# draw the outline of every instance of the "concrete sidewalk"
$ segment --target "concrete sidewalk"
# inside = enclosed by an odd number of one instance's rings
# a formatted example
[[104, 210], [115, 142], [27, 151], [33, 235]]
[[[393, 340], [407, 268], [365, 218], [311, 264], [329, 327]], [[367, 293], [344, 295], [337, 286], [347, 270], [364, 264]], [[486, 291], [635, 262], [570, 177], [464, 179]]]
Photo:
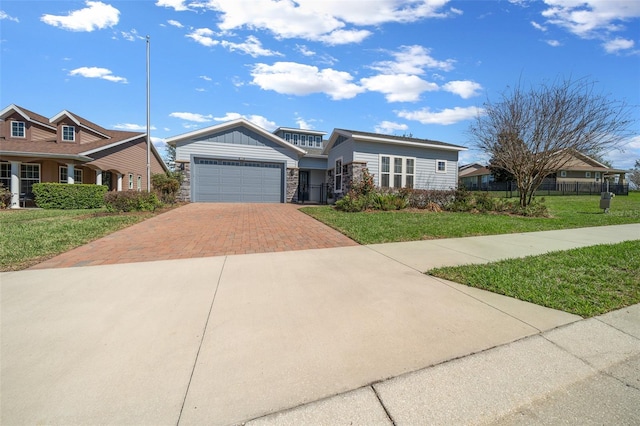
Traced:
[[[1, 273], [1, 424], [235, 424], [252, 420], [257, 424], [383, 424], [470, 423], [494, 421], [517, 423], [531, 413], [554, 413], [554, 401], [596, 389], [611, 391], [624, 408], [622, 421], [637, 422], [638, 372], [640, 310], [637, 306], [599, 318], [581, 321], [579, 317], [422, 275], [426, 264], [446, 262], [443, 246], [453, 251], [450, 263], [459, 263], [459, 254], [486, 259], [488, 246], [497, 257], [496, 243], [478, 238], [437, 241], [436, 250], [410, 243], [201, 258], [129, 264]], [[516, 254], [640, 238], [640, 225], [613, 227], [502, 236], [499, 244], [523, 247], [506, 251]], [[550, 402], [537, 409], [543, 396]], [[533, 237], [546, 243], [524, 242]]]

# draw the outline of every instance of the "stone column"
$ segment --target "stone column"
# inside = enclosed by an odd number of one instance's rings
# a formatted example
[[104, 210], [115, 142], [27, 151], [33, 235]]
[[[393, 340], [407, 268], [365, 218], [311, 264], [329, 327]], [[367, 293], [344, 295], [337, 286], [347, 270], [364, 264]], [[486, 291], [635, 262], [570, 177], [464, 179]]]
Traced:
[[21, 163], [17, 161], [11, 161], [11, 181], [10, 185], [11, 199], [11, 208], [20, 208], [20, 175]]
[[295, 168], [288, 168], [286, 171], [286, 198], [285, 202], [298, 202], [298, 193], [299, 173], [299, 169]]

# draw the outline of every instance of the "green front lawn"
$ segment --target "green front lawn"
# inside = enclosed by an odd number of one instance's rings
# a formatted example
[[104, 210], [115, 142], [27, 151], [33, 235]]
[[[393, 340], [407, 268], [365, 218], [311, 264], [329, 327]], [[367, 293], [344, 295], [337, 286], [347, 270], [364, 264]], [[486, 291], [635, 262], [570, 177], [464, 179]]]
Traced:
[[338, 230], [361, 244], [368, 244], [389, 242], [499, 234], [621, 224], [640, 223], [640, 192], [633, 192], [626, 196], [618, 196], [612, 200], [610, 213], [605, 214], [599, 207], [600, 196], [554, 196], [545, 198], [552, 218], [532, 218], [493, 214], [451, 213], [447, 212], [437, 213], [412, 210], [382, 212], [382, 211], [351, 213], [340, 212], [329, 206], [305, 207], [300, 210]]
[[640, 240], [610, 245], [602, 245], [582, 248], [517, 259], [511, 259], [484, 265], [471, 265], [439, 268], [426, 272], [431, 275], [522, 300], [586, 317], [594, 316], [635, 304], [640, 302]]
[[106, 213], [105, 209], [99, 210], [8, 210], [0, 211], [0, 271], [4, 271], [24, 269], [35, 264], [52, 257], [150, 217], [158, 213], [132, 213], [126, 214]]

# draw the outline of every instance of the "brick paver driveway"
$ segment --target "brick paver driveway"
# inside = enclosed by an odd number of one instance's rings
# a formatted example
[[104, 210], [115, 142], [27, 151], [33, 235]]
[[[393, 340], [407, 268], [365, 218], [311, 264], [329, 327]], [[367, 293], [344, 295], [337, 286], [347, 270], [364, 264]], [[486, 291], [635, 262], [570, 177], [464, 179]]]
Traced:
[[298, 206], [287, 204], [238, 204], [194, 203], [175, 209], [119, 231], [41, 263], [31, 269], [37, 269], [123, 263], [225, 255], [312, 249], [348, 246], [353, 246], [357, 243], [329, 227], [298, 211]]

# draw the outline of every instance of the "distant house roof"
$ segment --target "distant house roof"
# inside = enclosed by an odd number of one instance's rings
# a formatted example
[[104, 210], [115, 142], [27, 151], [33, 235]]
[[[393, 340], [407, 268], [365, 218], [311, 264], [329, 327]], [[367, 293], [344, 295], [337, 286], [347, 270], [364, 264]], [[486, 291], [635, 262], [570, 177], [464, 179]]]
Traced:
[[459, 178], [466, 177], [471, 177], [487, 175], [491, 175], [491, 170], [486, 166], [482, 166], [482, 167], [475, 169], [473, 169], [469, 168], [465, 170], [461, 170], [459, 173]]
[[468, 149], [466, 147], [438, 141], [410, 137], [387, 135], [369, 132], [358, 131], [343, 129], [334, 129], [330, 137], [329, 142], [325, 147], [323, 153], [327, 153], [335, 143], [339, 135], [349, 138], [352, 138], [356, 141], [361, 141], [379, 143], [384, 143], [400, 145], [415, 146], [425, 148], [431, 148], [452, 151], [463, 151]]

